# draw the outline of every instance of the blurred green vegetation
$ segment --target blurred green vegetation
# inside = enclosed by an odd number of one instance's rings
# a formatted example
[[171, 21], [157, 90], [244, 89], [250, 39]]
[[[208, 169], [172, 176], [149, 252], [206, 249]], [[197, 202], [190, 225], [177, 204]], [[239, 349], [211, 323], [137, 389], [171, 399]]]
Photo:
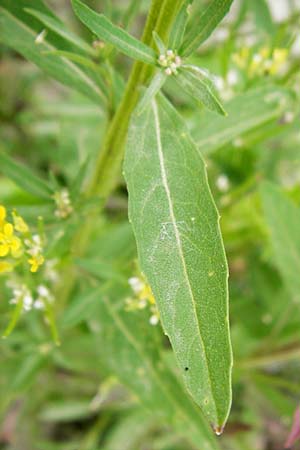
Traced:
[[[49, 5], [63, 23], [87, 44], [96, 70], [76, 61], [68, 74], [62, 65], [71, 60], [50, 55], [56, 61], [48, 75], [14, 50], [27, 28], [21, 26], [25, 7], [35, 7], [41, 2], [0, 0], [0, 203], [9, 211], [17, 210], [34, 232], [38, 232], [37, 217], [43, 217], [45, 237], [45, 263], [37, 274], [26, 279], [22, 268], [17, 273], [0, 275], [0, 326], [4, 333], [13, 313], [11, 282], [26, 283], [33, 289], [45, 284], [55, 299], [50, 313], [34, 308], [22, 314], [10, 336], [0, 342], [0, 448], [8, 450], [203, 450], [197, 423], [202, 419], [181, 385], [170, 348], [160, 327], [149, 324], [151, 309], [126, 311], [125, 300], [133, 295], [127, 280], [138, 275], [135, 243], [127, 215], [127, 193], [121, 174], [117, 188], [107, 201], [100, 215], [97, 196], [86, 199], [85, 193], [106, 128], [119, 103], [131, 65], [130, 59], [116, 53], [110, 46], [100, 46], [94, 56], [95, 38], [76, 20], [69, 1], [50, 0]], [[190, 57], [190, 61], [215, 73], [218, 91], [228, 113], [228, 120], [202, 109], [170, 80], [165, 87], [165, 93], [183, 116], [208, 166], [210, 185], [221, 215], [221, 224], [230, 270], [230, 313], [234, 355], [233, 406], [227, 427], [216, 445], [225, 450], [281, 450], [288, 435], [300, 394], [300, 310], [300, 197], [299, 72], [300, 52], [299, 27], [300, 7], [296, 1], [281, 1], [282, 17], [274, 19], [266, 1], [235, 0], [232, 10], [199, 52]], [[141, 33], [149, 1], [87, 2], [138, 37]], [[48, 29], [43, 45], [76, 52], [79, 47]], [[72, 209], [63, 215], [53, 197], [65, 189], [69, 194]], [[28, 15], [34, 37], [47, 28], [41, 21]], [[191, 15], [197, 14], [205, 2], [196, 0]], [[57, 346], [53, 339], [53, 326], [57, 327], [61, 344]], [[54, 74], [58, 69], [67, 76], [64, 81]]]

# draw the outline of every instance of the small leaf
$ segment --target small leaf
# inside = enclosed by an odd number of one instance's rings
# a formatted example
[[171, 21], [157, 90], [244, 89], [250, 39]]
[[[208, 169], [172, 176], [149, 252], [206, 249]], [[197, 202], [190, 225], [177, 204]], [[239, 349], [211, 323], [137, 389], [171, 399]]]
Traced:
[[234, 0], [211, 0], [207, 8], [202, 13], [199, 18], [195, 18], [193, 24], [187, 33], [182, 46], [180, 50], [179, 54], [183, 56], [187, 56], [197, 49], [211, 34], [223, 18], [228, 12], [233, 1]]
[[227, 284], [228, 270], [219, 225], [219, 217], [208, 185], [205, 165], [195, 145], [191, 140], [181, 118], [167, 101], [160, 95], [142, 115], [133, 117], [129, 131], [124, 168], [129, 194], [129, 215], [135, 234], [141, 268], [151, 287], [159, 309], [164, 330], [169, 337], [187, 388], [197, 403], [217, 430], [222, 428], [228, 416], [231, 402], [231, 351], [228, 321], [228, 291]]
[[121, 52], [134, 59], [150, 64], [156, 64], [156, 55], [153, 49], [152, 49], [120, 28], [114, 25], [102, 14], [98, 14], [79, 0], [72, 0], [73, 9], [75, 13], [82, 22], [94, 33], [102, 40], [111, 44], [117, 48]]
[[43, 180], [35, 175], [30, 169], [23, 165], [15, 162], [15, 161], [1, 151], [0, 152], [0, 170], [2, 174], [13, 180], [16, 184], [27, 192], [37, 197], [45, 198], [49, 200], [52, 193], [52, 190], [48, 184]]
[[153, 33], [153, 38], [156, 46], [159, 52], [159, 54], [165, 54], [166, 51], [166, 47], [164, 43], [159, 36], [154, 30]]
[[184, 65], [175, 77], [175, 79], [186, 92], [196, 100], [202, 104], [210, 110], [224, 116], [227, 115], [220, 101], [217, 96], [215, 87], [208, 72], [205, 71], [197, 67], [193, 66]]
[[149, 104], [159, 91], [162, 87], [166, 80], [167, 76], [163, 70], [159, 70], [153, 78], [150, 84], [144, 93], [138, 105], [136, 110], [137, 114], [141, 114]]
[[42, 22], [46, 27], [50, 29], [81, 50], [85, 53], [89, 54], [90, 56], [94, 56], [95, 52], [91, 46], [90, 46], [82, 39], [75, 34], [66, 29], [65, 25], [52, 17], [48, 15], [34, 9], [30, 8], [25, 8], [25, 11], [32, 15]]
[[182, 43], [185, 31], [189, 16], [188, 9], [193, 0], [185, 0], [178, 13], [175, 20], [170, 33], [168, 48], [173, 49], [175, 52], [179, 49]]

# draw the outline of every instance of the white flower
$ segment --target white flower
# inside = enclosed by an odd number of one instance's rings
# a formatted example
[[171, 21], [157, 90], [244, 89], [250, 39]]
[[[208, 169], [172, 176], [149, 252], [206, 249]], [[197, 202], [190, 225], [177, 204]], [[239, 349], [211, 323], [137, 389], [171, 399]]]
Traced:
[[55, 216], [59, 218], [67, 218], [73, 211], [73, 206], [72, 206], [69, 192], [67, 189], [63, 189], [60, 191], [56, 192], [53, 196], [53, 198], [55, 202], [57, 207], [55, 211]]
[[20, 285], [16, 285], [13, 289], [13, 296], [8, 303], [17, 305], [21, 301], [23, 306], [23, 311], [28, 311], [32, 309], [33, 303], [33, 299], [32, 294], [28, 287], [24, 284]]
[[37, 293], [38, 291], [39, 296], [43, 297], [47, 297], [49, 296], [49, 292], [48, 288], [43, 285], [39, 285], [37, 288]]
[[35, 301], [35, 306], [37, 309], [41, 309], [40, 304], [43, 304], [43, 307], [45, 303], [52, 303], [54, 300], [54, 298], [47, 287], [43, 285], [39, 285], [37, 288], [37, 292], [38, 296], [36, 302]]
[[134, 293], [138, 293], [142, 291], [144, 287], [144, 283], [137, 277], [132, 277], [130, 278], [129, 278], [128, 282]]
[[228, 177], [224, 174], [222, 174], [217, 178], [216, 183], [216, 184], [218, 188], [221, 192], [225, 192], [228, 191], [229, 187], [229, 181]]
[[27, 311], [31, 310], [33, 303], [33, 299], [31, 295], [29, 294], [28, 294], [24, 296], [23, 301], [23, 308], [26, 312]]
[[33, 305], [34, 308], [39, 310], [44, 309], [44, 303], [40, 300], [35, 300], [34, 304]]
[[159, 322], [159, 317], [156, 315], [154, 314], [150, 317], [149, 322], [150, 324], [154, 326], [158, 324]]
[[233, 69], [229, 70], [229, 71], [227, 75], [227, 82], [229, 86], [233, 86], [237, 84], [239, 79], [239, 75], [237, 70]]
[[166, 51], [166, 54], [161, 54], [158, 59], [158, 61], [159, 65], [165, 68], [165, 72], [168, 76], [177, 73], [177, 68], [180, 67], [180, 66], [182, 62], [180, 56], [176, 55], [175, 54], [173, 50], [170, 49]]

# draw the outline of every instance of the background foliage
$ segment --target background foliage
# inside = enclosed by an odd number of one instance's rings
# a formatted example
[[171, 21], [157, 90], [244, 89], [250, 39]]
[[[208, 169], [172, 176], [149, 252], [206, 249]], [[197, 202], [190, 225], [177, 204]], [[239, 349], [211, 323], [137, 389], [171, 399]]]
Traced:
[[[15, 208], [34, 231], [46, 235], [45, 263], [32, 279], [20, 269], [18, 277], [33, 290], [45, 285], [53, 298], [48, 309], [33, 308], [22, 314], [9, 337], [0, 342], [0, 384], [1, 448], [12, 450], [138, 450], [239, 449], [278, 450], [284, 447], [299, 399], [299, 332], [300, 243], [299, 72], [300, 44], [298, 35], [300, 6], [298, 1], [235, 0], [230, 12], [200, 49], [189, 56], [188, 62], [209, 70], [216, 75], [214, 82], [228, 116], [224, 117], [206, 109], [180, 89], [172, 77], [164, 84], [163, 91], [183, 118], [207, 165], [209, 183], [221, 217], [221, 228], [229, 266], [230, 316], [234, 358], [232, 410], [224, 434], [217, 439], [184, 388], [168, 342], [156, 320], [157, 314], [148, 291], [147, 305], [140, 305], [127, 280], [139, 276], [135, 241], [127, 216], [127, 193], [123, 177], [118, 173], [118, 185], [104, 206], [97, 195], [86, 195], [106, 129], [119, 104], [132, 63], [131, 59], [117, 52], [111, 42], [105, 45], [76, 18], [69, 1], [47, 1], [52, 13], [38, 0], [0, 0], [0, 39], [1, 45], [0, 82], [0, 202], [9, 212]], [[94, 1], [86, 2], [136, 37], [140, 36], [149, 6], [149, 1]], [[1, 331], [5, 332], [13, 314], [11, 275], [0, 274]], [[193, 20], [208, 2], [197, 0], [193, 6], [186, 36], [193, 34]], [[152, 62], [153, 54], [140, 47], [144, 60]], [[135, 57], [137, 50], [133, 45], [123, 53]], [[43, 232], [38, 217], [43, 217]]]

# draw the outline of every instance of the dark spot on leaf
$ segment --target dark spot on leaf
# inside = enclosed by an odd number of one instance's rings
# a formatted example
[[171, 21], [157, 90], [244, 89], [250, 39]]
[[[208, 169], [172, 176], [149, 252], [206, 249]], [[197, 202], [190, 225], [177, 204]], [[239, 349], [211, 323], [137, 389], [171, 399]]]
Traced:
[[189, 367], [185, 367], [185, 369], [183, 370], [188, 371], [189, 369]]

